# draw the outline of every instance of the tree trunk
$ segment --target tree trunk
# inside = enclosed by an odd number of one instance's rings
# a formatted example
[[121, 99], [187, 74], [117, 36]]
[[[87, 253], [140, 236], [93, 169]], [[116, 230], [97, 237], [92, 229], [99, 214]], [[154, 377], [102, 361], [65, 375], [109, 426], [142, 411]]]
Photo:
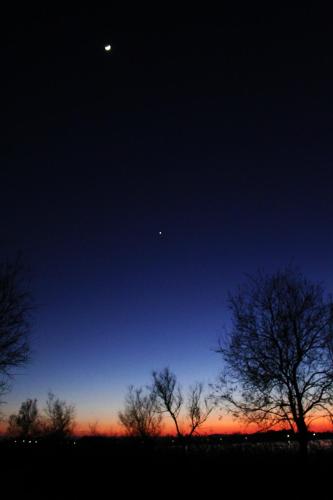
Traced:
[[172, 413], [171, 412], [171, 416], [175, 424], [177, 435], [178, 438], [182, 438], [183, 435], [182, 434], [180, 431], [178, 424], [178, 422], [176, 416]]
[[308, 438], [307, 433], [299, 433], [298, 440], [299, 438], [299, 446], [300, 458], [303, 460], [307, 460], [308, 454]]
[[299, 446], [299, 451], [301, 460], [305, 460], [306, 462], [308, 455], [308, 431], [307, 426], [303, 418], [302, 418], [297, 421], [298, 436]]

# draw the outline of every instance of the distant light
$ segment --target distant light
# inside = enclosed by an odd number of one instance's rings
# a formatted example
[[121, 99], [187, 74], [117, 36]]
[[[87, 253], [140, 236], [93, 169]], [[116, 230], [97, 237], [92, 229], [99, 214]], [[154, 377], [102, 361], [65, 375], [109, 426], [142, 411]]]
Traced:
[[161, 236], [163, 235], [162, 231], [158, 231], [158, 235]]
[[74, 441], [73, 444], [76, 445], [76, 441]]
[[23, 443], [25, 443], [25, 440], [22, 440]]
[[112, 48], [111, 45], [112, 44], [109, 44], [104, 47], [105, 51], [110, 52]]
[[316, 433], [313, 433], [313, 436], [316, 436]]
[[289, 436], [291, 435], [287, 434], [287, 438], [291, 437]]
[[39, 443], [37, 442], [39, 441], [35, 440], [35, 444]]
[[15, 443], [18, 441], [14, 440], [14, 444]]
[[27, 442], [30, 444], [33, 442], [30, 440]]

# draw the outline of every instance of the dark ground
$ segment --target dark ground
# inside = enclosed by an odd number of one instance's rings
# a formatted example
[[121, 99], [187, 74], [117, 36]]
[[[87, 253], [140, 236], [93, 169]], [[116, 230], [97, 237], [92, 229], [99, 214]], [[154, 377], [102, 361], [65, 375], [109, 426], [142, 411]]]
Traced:
[[24, 494], [28, 498], [80, 498], [84, 495], [88, 498], [130, 498], [135, 495], [141, 498], [202, 496], [216, 498], [242, 498], [246, 495], [258, 498], [317, 498], [332, 499], [333, 450], [331, 445], [317, 448], [310, 453], [307, 463], [301, 463], [295, 449], [268, 444], [261, 446], [235, 444], [231, 445], [217, 446], [203, 444], [192, 446], [177, 446], [170, 442], [167, 446], [154, 443], [148, 446], [138, 443], [100, 439], [84, 439], [55, 445], [4, 443], [0, 446], [6, 490], [15, 498]]

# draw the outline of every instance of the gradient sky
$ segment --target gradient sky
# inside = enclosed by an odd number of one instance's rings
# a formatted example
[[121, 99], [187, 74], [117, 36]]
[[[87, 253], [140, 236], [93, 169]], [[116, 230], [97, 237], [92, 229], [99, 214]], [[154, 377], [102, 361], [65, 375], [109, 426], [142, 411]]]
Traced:
[[[1, 257], [12, 256], [21, 251], [31, 271], [31, 287], [36, 306], [32, 336], [33, 355], [30, 364], [17, 372], [5, 409], [10, 414], [27, 397], [38, 397], [42, 407], [49, 389], [76, 406], [79, 421], [114, 425], [128, 385], [149, 383], [151, 371], [169, 365], [184, 387], [198, 380], [213, 381], [221, 365], [214, 348], [228, 321], [227, 296], [247, 274], [262, 268], [270, 272], [293, 261], [311, 279], [322, 281], [328, 291], [333, 291], [332, 255], [333, 251], [332, 97], [333, 81], [332, 31], [325, 12], [305, 8], [280, 10], [272, 17], [265, 13], [241, 12], [189, 18], [154, 16], [154, 21], [136, 13], [125, 16], [108, 9], [83, 9], [69, 13], [29, 10], [4, 18], [6, 39], [1, 50], [2, 80], [4, 102], [0, 181]], [[103, 51], [106, 43], [112, 43], [112, 53]]]

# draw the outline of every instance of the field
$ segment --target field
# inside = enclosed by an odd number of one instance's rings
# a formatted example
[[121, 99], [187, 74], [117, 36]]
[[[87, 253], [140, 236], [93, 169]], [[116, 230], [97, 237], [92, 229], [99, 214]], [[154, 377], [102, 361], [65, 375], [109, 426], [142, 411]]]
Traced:
[[331, 479], [333, 468], [333, 445], [331, 439], [318, 439], [311, 442], [308, 460], [305, 464], [298, 458], [297, 443], [280, 441], [270, 442], [242, 442], [238, 439], [223, 442], [223, 438], [200, 438], [191, 443], [179, 443], [171, 437], [143, 444], [140, 440], [97, 438], [72, 439], [59, 443], [5, 441], [0, 444], [5, 482], [11, 495], [23, 494], [30, 498], [80, 498], [84, 495], [90, 498], [113, 498], [138, 496], [145, 498], [167, 497], [212, 496], [228, 498], [249, 495], [259, 498], [282, 496], [286, 498], [306, 498], [314, 495], [319, 498], [331, 498]]

